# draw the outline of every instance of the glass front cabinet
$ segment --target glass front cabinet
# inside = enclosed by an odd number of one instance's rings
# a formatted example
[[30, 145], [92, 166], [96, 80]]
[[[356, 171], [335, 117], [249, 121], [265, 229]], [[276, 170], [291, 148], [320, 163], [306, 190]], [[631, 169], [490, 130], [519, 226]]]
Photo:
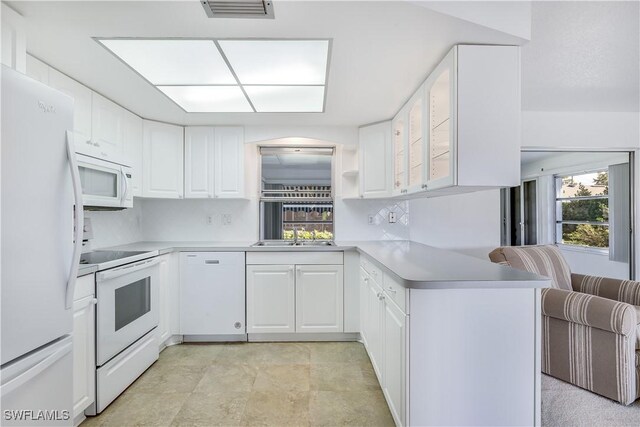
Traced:
[[456, 100], [455, 79], [454, 72], [455, 68], [455, 57], [453, 49], [437, 67], [425, 84], [425, 93], [428, 100], [428, 141], [427, 156], [428, 171], [425, 183], [425, 187], [430, 190], [455, 185], [456, 148], [455, 144], [456, 138], [456, 118], [454, 113]]
[[407, 152], [408, 120], [407, 108], [403, 107], [393, 120], [392, 125], [392, 143], [393, 165], [392, 169], [393, 173], [393, 178], [392, 195], [404, 194], [406, 192], [407, 180]]

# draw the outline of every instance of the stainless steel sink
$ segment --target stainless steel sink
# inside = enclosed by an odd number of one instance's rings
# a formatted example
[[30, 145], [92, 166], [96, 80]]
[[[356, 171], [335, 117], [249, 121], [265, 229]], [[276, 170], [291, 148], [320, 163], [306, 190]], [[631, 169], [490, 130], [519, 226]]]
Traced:
[[332, 241], [321, 240], [317, 241], [300, 241], [296, 242], [289, 240], [269, 240], [265, 241], [259, 241], [251, 246], [258, 247], [285, 247], [308, 246], [333, 246], [336, 244]]

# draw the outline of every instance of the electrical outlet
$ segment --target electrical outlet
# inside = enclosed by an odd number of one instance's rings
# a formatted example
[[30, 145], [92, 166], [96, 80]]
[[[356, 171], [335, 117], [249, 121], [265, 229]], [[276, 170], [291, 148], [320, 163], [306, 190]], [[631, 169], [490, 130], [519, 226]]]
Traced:
[[374, 216], [372, 215], [368, 215], [368, 223], [369, 225], [373, 225], [374, 223]]
[[212, 225], [213, 223], [213, 215], [207, 215], [206, 220], [207, 225]]
[[232, 222], [232, 215], [230, 214], [223, 214], [222, 217], [222, 221], [223, 225], [230, 225]]
[[396, 213], [394, 212], [389, 212], [388, 217], [388, 222], [391, 223], [395, 223], [397, 222]]

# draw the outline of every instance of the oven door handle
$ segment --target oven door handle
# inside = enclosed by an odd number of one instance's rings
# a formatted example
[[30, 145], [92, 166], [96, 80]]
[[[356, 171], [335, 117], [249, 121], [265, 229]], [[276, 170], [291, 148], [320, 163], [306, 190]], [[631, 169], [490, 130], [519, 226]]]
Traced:
[[146, 260], [130, 264], [120, 267], [102, 272], [97, 274], [97, 281], [99, 282], [119, 277], [123, 275], [128, 274], [150, 267], [159, 263], [160, 261], [158, 257]]

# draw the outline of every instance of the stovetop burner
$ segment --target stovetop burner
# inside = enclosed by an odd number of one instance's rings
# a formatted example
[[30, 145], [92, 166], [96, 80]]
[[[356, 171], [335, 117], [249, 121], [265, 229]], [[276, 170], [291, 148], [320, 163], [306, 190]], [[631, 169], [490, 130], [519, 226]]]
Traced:
[[94, 251], [86, 253], [81, 255], [80, 262], [81, 265], [86, 264], [99, 264], [120, 259], [127, 258], [133, 256], [143, 254], [148, 252], [144, 251], [108, 251]]

